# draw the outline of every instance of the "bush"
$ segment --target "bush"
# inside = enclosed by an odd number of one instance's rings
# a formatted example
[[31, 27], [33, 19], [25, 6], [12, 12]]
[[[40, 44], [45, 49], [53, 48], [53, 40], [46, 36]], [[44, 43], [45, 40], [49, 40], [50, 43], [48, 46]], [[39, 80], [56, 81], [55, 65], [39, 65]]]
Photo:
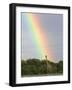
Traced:
[[21, 76], [34, 75], [39, 75], [50, 74], [48, 75], [52, 74], [53, 75], [59, 73], [57, 74], [62, 74], [63, 72], [63, 61], [61, 61], [58, 63], [54, 63], [47, 60], [31, 59], [27, 59], [29, 60], [24, 61], [26, 60], [21, 60]]

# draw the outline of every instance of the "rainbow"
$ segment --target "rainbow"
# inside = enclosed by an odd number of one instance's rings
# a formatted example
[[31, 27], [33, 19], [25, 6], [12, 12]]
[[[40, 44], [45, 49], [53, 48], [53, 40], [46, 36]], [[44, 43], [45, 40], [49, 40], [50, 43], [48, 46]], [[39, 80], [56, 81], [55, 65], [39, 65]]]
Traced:
[[29, 24], [29, 28], [31, 29], [29, 29], [33, 36], [34, 42], [36, 46], [37, 52], [37, 54], [38, 52], [40, 56], [41, 54], [42, 59], [46, 59], [45, 58], [46, 55], [48, 60], [53, 60], [53, 55], [54, 55], [51, 49], [48, 44], [49, 42], [50, 44], [50, 42], [49, 38], [51, 37], [47, 38], [45, 33], [43, 32], [44, 28], [44, 26], [43, 28], [40, 21], [40, 17], [39, 19], [38, 16], [36, 14], [28, 13], [26, 15], [27, 20], [27, 24]]

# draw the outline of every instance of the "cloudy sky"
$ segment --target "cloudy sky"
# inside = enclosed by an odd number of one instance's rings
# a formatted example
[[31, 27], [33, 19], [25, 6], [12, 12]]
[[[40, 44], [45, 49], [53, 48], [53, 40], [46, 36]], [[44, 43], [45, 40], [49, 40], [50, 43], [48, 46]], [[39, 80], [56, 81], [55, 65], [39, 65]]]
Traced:
[[[42, 27], [43, 27], [42, 32], [44, 32], [45, 36], [46, 34], [46, 38], [47, 40], [45, 41], [49, 40], [48, 43], [49, 43], [48, 47], [45, 48], [51, 48], [51, 49], [54, 54], [54, 56], [52, 58], [55, 60], [63, 60], [63, 15], [61, 14], [50, 14], [46, 13], [48, 14], [40, 13], [34, 13], [33, 15], [37, 16], [38, 17], [40, 21], [38, 22], [40, 22]], [[21, 34], [22, 32], [21, 37], [21, 58], [23, 59], [36, 58], [40, 58], [38, 59], [42, 58], [44, 59], [44, 57], [43, 57], [37, 52], [37, 48], [35, 44], [34, 37], [33, 33], [32, 35], [30, 28], [31, 29], [30, 23], [28, 19], [28, 14], [30, 13], [21, 13]], [[35, 23], [34, 21], [33, 23]]]

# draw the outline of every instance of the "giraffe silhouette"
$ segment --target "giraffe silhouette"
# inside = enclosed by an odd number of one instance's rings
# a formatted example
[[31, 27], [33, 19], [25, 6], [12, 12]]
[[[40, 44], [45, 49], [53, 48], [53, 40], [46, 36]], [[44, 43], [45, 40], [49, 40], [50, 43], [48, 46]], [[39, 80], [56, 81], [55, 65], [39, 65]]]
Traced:
[[47, 54], [45, 57], [46, 61], [47, 59]]

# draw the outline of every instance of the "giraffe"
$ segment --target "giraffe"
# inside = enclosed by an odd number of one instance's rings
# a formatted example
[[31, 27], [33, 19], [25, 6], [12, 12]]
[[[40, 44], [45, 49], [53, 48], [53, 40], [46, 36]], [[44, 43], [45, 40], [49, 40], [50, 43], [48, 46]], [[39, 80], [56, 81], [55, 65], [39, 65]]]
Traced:
[[48, 62], [47, 55], [45, 55], [45, 57], [47, 68], [47, 74], [48, 72]]

